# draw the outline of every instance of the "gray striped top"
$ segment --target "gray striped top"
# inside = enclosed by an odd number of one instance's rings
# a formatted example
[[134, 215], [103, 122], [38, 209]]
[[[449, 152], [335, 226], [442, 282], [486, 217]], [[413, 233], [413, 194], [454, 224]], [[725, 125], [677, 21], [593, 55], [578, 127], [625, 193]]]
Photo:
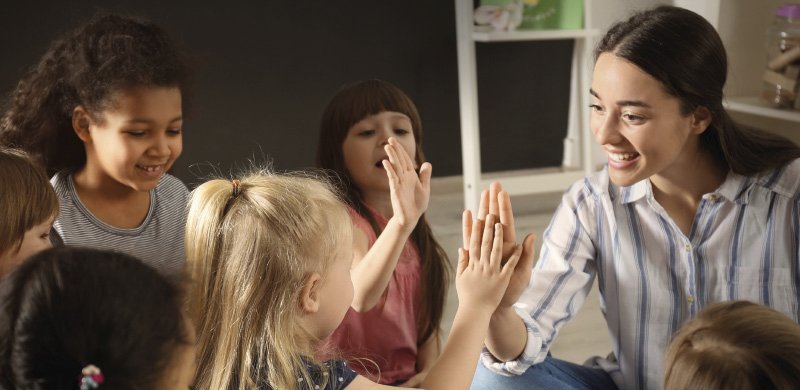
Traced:
[[60, 172], [52, 177], [51, 181], [59, 200], [60, 212], [53, 227], [67, 246], [81, 246], [119, 251], [137, 257], [163, 274], [172, 276], [182, 272], [185, 264], [184, 233], [186, 222], [186, 207], [188, 199], [188, 190], [180, 180], [168, 174], [164, 175], [155, 189], [150, 191], [151, 202], [147, 216], [139, 227], [131, 229], [116, 228], [99, 220], [85, 207], [77, 196], [71, 174]]
[[702, 197], [690, 233], [685, 235], [655, 199], [650, 181], [645, 180], [628, 187], [617, 187], [611, 183], [606, 170], [575, 183], [565, 194], [544, 236], [543, 246], [528, 287], [514, 307], [528, 329], [527, 344], [520, 358], [507, 362], [496, 361], [485, 348], [481, 360], [493, 371], [508, 374], [521, 374], [531, 365], [543, 361], [558, 332], [579, 310], [596, 277], [599, 284], [601, 305], [613, 346], [612, 360], [594, 361], [605, 369], [622, 389], [661, 388], [663, 355], [673, 333], [710, 303], [742, 299], [769, 306], [798, 322], [798, 295], [800, 284], [800, 159], [781, 168], [751, 178], [731, 173], [717, 190]]

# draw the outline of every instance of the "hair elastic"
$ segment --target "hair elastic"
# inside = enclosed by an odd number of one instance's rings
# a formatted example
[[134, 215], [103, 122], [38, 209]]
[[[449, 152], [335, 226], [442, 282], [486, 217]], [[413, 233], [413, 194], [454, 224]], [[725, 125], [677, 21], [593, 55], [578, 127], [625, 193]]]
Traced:
[[237, 197], [241, 192], [241, 184], [239, 180], [237, 179], [233, 179], [232, 182], [233, 190], [232, 197]]
[[104, 377], [99, 368], [91, 364], [90, 364], [81, 369], [81, 376], [79, 384], [81, 390], [87, 390], [98, 389], [100, 385], [104, 383]]

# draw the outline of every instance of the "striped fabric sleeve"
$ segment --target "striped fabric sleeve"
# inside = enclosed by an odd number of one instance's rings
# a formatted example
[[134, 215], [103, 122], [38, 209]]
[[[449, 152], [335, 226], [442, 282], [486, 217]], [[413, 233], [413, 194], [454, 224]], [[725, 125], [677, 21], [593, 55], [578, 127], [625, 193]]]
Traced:
[[594, 261], [595, 247], [587, 231], [592, 225], [584, 222], [590, 221], [593, 214], [586, 199], [594, 199], [589, 191], [585, 191], [584, 182], [578, 182], [567, 191], [544, 234], [544, 239], [539, 259], [534, 268], [528, 287], [514, 306], [516, 312], [525, 324], [527, 332], [527, 342], [522, 354], [515, 360], [505, 362], [497, 361], [485, 347], [481, 359], [485, 366], [496, 373], [504, 375], [518, 375], [524, 373], [531, 365], [543, 362], [559, 330], [570, 320], [583, 304], [592, 284], [595, 274]]

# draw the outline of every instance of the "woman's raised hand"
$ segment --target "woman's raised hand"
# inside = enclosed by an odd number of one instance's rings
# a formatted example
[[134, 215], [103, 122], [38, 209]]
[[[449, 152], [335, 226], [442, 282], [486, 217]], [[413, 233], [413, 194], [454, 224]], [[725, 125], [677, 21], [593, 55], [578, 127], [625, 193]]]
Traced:
[[383, 160], [383, 166], [387, 173], [389, 180], [391, 200], [393, 211], [393, 216], [401, 227], [410, 231], [415, 227], [420, 217], [427, 209], [430, 196], [430, 182], [432, 171], [432, 165], [427, 162], [422, 164], [417, 175], [415, 163], [396, 139], [391, 136], [384, 148], [388, 156], [388, 160]]

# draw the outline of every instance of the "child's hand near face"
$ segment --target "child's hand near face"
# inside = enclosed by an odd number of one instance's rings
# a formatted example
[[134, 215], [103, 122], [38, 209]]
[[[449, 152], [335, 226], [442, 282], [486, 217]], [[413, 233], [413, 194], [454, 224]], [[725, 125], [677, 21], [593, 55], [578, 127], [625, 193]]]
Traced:
[[430, 194], [430, 181], [432, 170], [432, 165], [426, 162], [421, 165], [419, 175], [416, 171], [415, 163], [396, 139], [392, 137], [384, 148], [389, 158], [383, 161], [383, 166], [387, 173], [389, 180], [393, 216], [401, 227], [410, 231], [414, 229], [420, 217], [427, 210]]

